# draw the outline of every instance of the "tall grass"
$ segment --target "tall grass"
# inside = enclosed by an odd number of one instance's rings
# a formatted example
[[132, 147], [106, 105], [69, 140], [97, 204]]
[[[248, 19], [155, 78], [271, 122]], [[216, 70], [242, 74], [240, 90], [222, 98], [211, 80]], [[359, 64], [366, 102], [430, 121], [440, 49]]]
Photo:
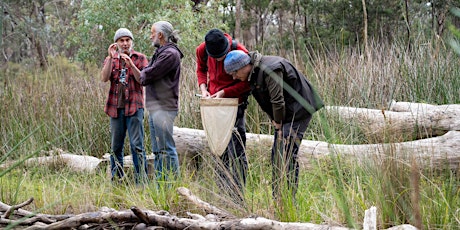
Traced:
[[[429, 229], [458, 229], [460, 225], [459, 179], [456, 172], [446, 169], [419, 168], [395, 157], [390, 147], [383, 158], [367, 160], [365, 164], [356, 164], [354, 160], [341, 158], [339, 154], [313, 162], [301, 171], [299, 188], [295, 203], [288, 201], [280, 205], [272, 200], [271, 184], [270, 148], [262, 146], [248, 150], [249, 166], [248, 179], [244, 195], [247, 204], [242, 208], [232, 204], [231, 199], [220, 191], [214, 180], [214, 162], [203, 152], [200, 169], [190, 169], [187, 162], [182, 162], [181, 178], [166, 184], [149, 184], [143, 189], [129, 183], [117, 186], [112, 185], [104, 172], [89, 174], [76, 174], [64, 168], [16, 167], [5, 176], [0, 177], [0, 201], [13, 204], [34, 197], [36, 202], [27, 208], [53, 214], [76, 213], [98, 210], [102, 206], [124, 209], [134, 205], [150, 209], [164, 209], [181, 216], [186, 211], [201, 213], [194, 206], [180, 199], [175, 192], [175, 188], [182, 186], [188, 187], [203, 199], [232, 211], [242, 217], [254, 214], [285, 221], [295, 221], [334, 224], [360, 228], [365, 210], [372, 206], [378, 206], [378, 224], [380, 228], [407, 223]], [[17, 160], [45, 146], [45, 150], [56, 147], [78, 154], [86, 154], [100, 157], [110, 149], [109, 120], [103, 111], [109, 84], [99, 82], [99, 67], [86, 65], [85, 69], [63, 58], [52, 58], [49, 70], [44, 72], [30, 67], [10, 63], [2, 71], [1, 108], [0, 139], [0, 153], [6, 161]], [[296, 64], [316, 87], [327, 104], [384, 109], [390, 100], [421, 102], [437, 104], [460, 103], [460, 84], [458, 58], [440, 44], [421, 43], [416, 45], [416, 49], [409, 53], [400, 45], [372, 44], [367, 53], [352, 49], [347, 50], [323, 51], [296, 56]], [[323, 110], [316, 113], [304, 138], [332, 143], [362, 144], [376, 142], [365, 135], [353, 124], [341, 122], [337, 115]], [[186, 57], [183, 62], [180, 98], [180, 112], [175, 124], [180, 127], [201, 128], [195, 72], [195, 61], [190, 57]], [[247, 128], [249, 132], [267, 134], [272, 132], [266, 116], [251, 98], [247, 113]], [[150, 151], [149, 130], [146, 129], [146, 149]]]

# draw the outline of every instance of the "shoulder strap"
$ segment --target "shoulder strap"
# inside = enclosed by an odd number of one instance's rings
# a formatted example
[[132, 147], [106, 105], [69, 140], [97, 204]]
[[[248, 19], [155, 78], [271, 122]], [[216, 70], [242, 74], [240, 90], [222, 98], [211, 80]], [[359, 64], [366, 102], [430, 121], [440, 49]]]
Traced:
[[237, 44], [238, 44], [237, 40], [232, 39], [234, 40], [232, 40], [232, 45], [231, 50], [235, 50], [237, 48]]

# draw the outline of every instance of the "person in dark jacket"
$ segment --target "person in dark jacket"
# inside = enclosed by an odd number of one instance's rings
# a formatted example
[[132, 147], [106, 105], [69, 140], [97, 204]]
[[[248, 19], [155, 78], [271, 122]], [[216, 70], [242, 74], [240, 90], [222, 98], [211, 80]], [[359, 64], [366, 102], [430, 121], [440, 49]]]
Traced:
[[149, 113], [149, 125], [151, 138], [152, 148], [154, 155], [154, 167], [157, 180], [167, 180], [169, 174], [175, 177], [179, 176], [179, 161], [173, 136], [173, 129], [174, 121], [178, 114], [179, 94], [179, 82], [181, 70], [181, 59], [184, 55], [177, 46], [178, 38], [177, 33], [169, 22], [165, 21], [160, 21], [153, 24], [151, 28], [151, 38], [153, 46], [157, 47], [147, 67], [142, 70], [140, 76], [140, 81], [142, 85], [146, 87], [146, 107]]
[[315, 90], [307, 80], [305, 76], [301, 73], [287, 60], [281, 57], [275, 56], [264, 56], [256, 52], [245, 53], [240, 51], [231, 51], [227, 55], [224, 61], [224, 65], [225, 71], [233, 76], [233, 78], [245, 82], [249, 82], [252, 94], [263, 111], [267, 113], [275, 128], [274, 139], [271, 156], [273, 169], [272, 176], [272, 184], [274, 198], [278, 198], [281, 194], [281, 179], [287, 177], [287, 186], [292, 192], [292, 196], [296, 194], [298, 183], [299, 165], [297, 157], [301, 141], [313, 114], [324, 106], [323, 102], [320, 98]]

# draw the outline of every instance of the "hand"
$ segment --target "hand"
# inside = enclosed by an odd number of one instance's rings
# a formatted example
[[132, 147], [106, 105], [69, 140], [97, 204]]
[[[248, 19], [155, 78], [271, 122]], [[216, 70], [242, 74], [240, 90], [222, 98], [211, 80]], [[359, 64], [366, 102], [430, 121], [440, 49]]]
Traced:
[[206, 90], [201, 90], [201, 94], [202, 98], [209, 98], [211, 96], [209, 92]]
[[125, 53], [121, 53], [120, 56], [125, 62], [126, 63], [126, 67], [132, 67], [133, 65], [132, 59], [126, 54]]
[[116, 56], [117, 52], [117, 47], [118, 47], [117, 43], [114, 43], [110, 45], [108, 49], [108, 56], [112, 58], [115, 56]]
[[211, 98], [222, 98], [226, 95], [225, 94], [224, 90], [221, 90], [215, 93], [216, 94], [211, 95]]
[[272, 120], [272, 124], [273, 124], [276, 130], [281, 130], [282, 126], [281, 123], [277, 123], [276, 121]]

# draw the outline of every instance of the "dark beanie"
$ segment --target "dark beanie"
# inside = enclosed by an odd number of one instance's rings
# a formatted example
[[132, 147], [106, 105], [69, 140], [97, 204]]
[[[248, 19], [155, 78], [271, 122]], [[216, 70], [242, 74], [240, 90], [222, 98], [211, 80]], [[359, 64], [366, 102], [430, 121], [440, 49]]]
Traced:
[[221, 30], [217, 29], [212, 29], [206, 34], [205, 39], [205, 44], [208, 55], [214, 58], [219, 58], [225, 55], [229, 49], [229, 43], [227, 38]]

